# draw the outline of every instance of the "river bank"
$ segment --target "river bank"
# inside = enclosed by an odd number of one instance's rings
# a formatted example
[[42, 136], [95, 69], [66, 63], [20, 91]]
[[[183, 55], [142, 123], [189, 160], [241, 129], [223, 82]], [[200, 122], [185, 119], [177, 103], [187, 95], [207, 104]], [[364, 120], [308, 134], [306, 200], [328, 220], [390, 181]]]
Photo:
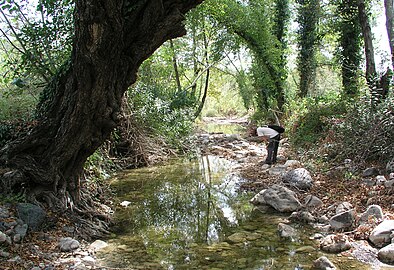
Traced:
[[[231, 170], [240, 174], [245, 180], [239, 188], [240, 193], [244, 190], [258, 194], [262, 189], [268, 189], [276, 184], [281, 184], [283, 174], [290, 169], [305, 167], [310, 171], [314, 183], [307, 193], [294, 187], [289, 187], [295, 193], [299, 201], [304, 202], [307, 196], [311, 194], [321, 199], [322, 203], [312, 214], [316, 216], [330, 216], [341, 203], [348, 202], [356, 213], [361, 214], [367, 209], [368, 205], [377, 204], [382, 208], [384, 215], [382, 219], [393, 220], [393, 207], [392, 190], [382, 185], [371, 184], [377, 176], [371, 176], [364, 179], [363, 176], [345, 177], [349, 164], [337, 165], [323, 172], [310, 165], [306, 166], [303, 162], [288, 146], [286, 139], [282, 140], [279, 152], [278, 164], [270, 167], [262, 164], [266, 155], [265, 146], [247, 140], [241, 135], [228, 135], [221, 133], [200, 133], [196, 139], [202, 155], [212, 155], [221, 157], [233, 162]], [[45, 230], [27, 233], [23, 222], [19, 221], [18, 212], [13, 205], [2, 205], [0, 219], [5, 238], [1, 245], [0, 264], [0, 269], [30, 269], [34, 270], [47, 269], [111, 269], [101, 265], [96, 256], [96, 252], [107, 245], [105, 242], [83, 240], [77, 227], [64, 217], [59, 217], [52, 213], [48, 213]], [[390, 269], [388, 265], [383, 265], [377, 259], [378, 249], [367, 249], [366, 246], [353, 247], [337, 254], [338, 257], [354, 257], [364, 262], [373, 269]], [[373, 228], [365, 226], [365, 231], [357, 231], [357, 228], [347, 229], [345, 233], [351, 243], [356, 243], [356, 239], [366, 241]], [[288, 160], [296, 161], [290, 166], [284, 166]], [[6, 232], [7, 227], [12, 238], [8, 239]], [[334, 234], [342, 234], [343, 229]], [[383, 175], [389, 180], [390, 175]], [[111, 211], [107, 207], [105, 211]], [[217, 124], [216, 120], [211, 123]], [[224, 124], [228, 123], [224, 119]], [[287, 224], [287, 220], [282, 221]]]

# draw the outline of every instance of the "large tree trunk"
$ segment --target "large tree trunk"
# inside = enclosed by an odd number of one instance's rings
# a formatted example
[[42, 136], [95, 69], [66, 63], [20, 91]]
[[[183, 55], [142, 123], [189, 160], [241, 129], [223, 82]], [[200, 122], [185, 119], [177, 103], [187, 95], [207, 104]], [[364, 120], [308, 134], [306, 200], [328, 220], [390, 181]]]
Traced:
[[385, 7], [386, 21], [386, 25], [391, 53], [392, 61], [392, 67], [394, 70], [394, 6], [394, 1], [392, 0], [384, 0]]
[[41, 114], [36, 125], [29, 134], [10, 144], [1, 151], [1, 162], [11, 168], [21, 172], [34, 198], [41, 197], [51, 202], [58, 202], [60, 207], [67, 206], [67, 201], [79, 202], [79, 178], [86, 160], [107, 138], [117, 124], [123, 94], [131, 84], [135, 82], [138, 67], [148, 57], [165, 41], [186, 34], [182, 23], [185, 13], [204, 0], [136, 0], [132, 1], [116, 0], [76, 0], [75, 17], [75, 39], [71, 62], [63, 68], [44, 92], [47, 101], [41, 104], [40, 110]]

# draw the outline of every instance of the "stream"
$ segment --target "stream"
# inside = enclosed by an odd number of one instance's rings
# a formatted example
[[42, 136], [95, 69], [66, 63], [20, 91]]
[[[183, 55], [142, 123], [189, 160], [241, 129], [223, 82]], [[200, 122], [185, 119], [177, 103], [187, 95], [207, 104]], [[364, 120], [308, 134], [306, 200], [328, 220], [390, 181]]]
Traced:
[[124, 171], [112, 179], [112, 185], [116, 191], [118, 199], [115, 216], [115, 225], [112, 229], [113, 233], [107, 241], [109, 246], [101, 251], [97, 255], [102, 265], [109, 268], [122, 269], [240, 269], [286, 269], [293, 270], [310, 269], [314, 260], [323, 255], [327, 256], [341, 269], [370, 269], [364, 265], [346, 257], [324, 254], [319, 251], [318, 242], [309, 238], [315, 233], [310, 227], [293, 224], [300, 236], [293, 239], [281, 239], [278, 234], [278, 223], [285, 222], [288, 216], [272, 211], [262, 212], [248, 202], [255, 194], [239, 191], [238, 187], [244, 180], [231, 169], [236, 165], [231, 161], [212, 155], [201, 155], [196, 159], [177, 159], [165, 165]]

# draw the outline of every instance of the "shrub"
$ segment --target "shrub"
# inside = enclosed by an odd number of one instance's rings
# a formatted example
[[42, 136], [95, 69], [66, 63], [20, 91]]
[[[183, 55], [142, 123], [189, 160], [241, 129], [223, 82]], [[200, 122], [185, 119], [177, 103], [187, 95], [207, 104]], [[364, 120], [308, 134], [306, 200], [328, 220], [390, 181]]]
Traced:
[[358, 162], [373, 161], [388, 161], [392, 156], [394, 152], [394, 95], [392, 94], [382, 102], [376, 105], [372, 104], [369, 97], [365, 97], [352, 107], [343, 119], [338, 119], [332, 129], [336, 135], [336, 149], [341, 149], [337, 153], [340, 157], [353, 159]]

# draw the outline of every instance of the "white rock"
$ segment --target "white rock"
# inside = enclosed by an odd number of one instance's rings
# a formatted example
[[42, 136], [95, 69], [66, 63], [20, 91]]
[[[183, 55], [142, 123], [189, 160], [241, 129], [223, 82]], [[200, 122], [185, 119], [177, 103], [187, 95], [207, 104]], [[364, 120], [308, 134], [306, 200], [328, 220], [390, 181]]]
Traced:
[[101, 240], [98, 240], [94, 241], [91, 245], [90, 243], [89, 249], [94, 250], [92, 251], [97, 251], [108, 246], [108, 243], [105, 242]]
[[394, 230], [394, 220], [385, 220], [379, 224], [371, 233], [369, 237], [369, 239], [375, 246], [380, 247], [381, 247], [391, 242], [391, 234]]
[[250, 203], [257, 205], [260, 204], [266, 204], [265, 199], [264, 201], [264, 197], [263, 195], [266, 190], [267, 189], [263, 189], [250, 200]]
[[327, 257], [323, 256], [313, 262], [313, 269], [318, 270], [336, 270], [337, 268], [335, 266]]
[[119, 204], [122, 206], [126, 208], [127, 207], [131, 204], [131, 202], [126, 200], [124, 201], [123, 201]]

